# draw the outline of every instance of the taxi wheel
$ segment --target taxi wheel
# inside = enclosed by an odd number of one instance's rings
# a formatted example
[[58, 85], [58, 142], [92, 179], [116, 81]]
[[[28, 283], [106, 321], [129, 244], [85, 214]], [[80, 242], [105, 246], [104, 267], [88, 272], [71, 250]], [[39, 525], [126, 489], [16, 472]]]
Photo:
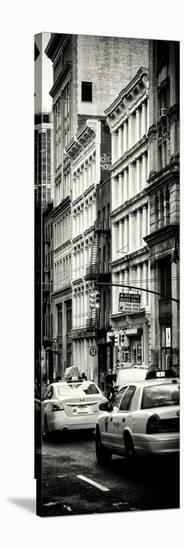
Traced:
[[99, 430], [97, 430], [96, 437], [96, 456], [98, 463], [104, 465], [104, 464], [108, 464], [111, 459], [112, 454], [109, 450], [104, 447], [103, 446], [101, 442], [101, 438]]
[[124, 435], [125, 446], [125, 450], [126, 456], [128, 459], [132, 461], [134, 458], [135, 460], [135, 451], [133, 441], [131, 435], [128, 433]]

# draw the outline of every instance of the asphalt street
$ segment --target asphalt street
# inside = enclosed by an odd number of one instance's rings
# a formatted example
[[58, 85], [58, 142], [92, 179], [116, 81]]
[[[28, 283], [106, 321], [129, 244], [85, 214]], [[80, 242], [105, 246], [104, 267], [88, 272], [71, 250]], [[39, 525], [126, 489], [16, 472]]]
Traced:
[[68, 434], [64, 439], [60, 436], [52, 442], [43, 442], [42, 449], [42, 474], [41, 478], [42, 488], [42, 508], [44, 516], [87, 514], [97, 513], [166, 509], [179, 508], [179, 464], [178, 459], [144, 459], [137, 461], [134, 466], [130, 465], [126, 458], [121, 458], [113, 455], [112, 460], [108, 466], [99, 466], [96, 460], [95, 449], [95, 440], [93, 435], [79, 434]]

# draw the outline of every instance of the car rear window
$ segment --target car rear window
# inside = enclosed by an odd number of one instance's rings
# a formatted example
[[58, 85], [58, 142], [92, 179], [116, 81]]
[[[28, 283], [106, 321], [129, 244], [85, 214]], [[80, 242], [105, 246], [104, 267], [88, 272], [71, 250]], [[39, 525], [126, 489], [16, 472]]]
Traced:
[[85, 392], [85, 394], [89, 395], [94, 394], [98, 394], [100, 393], [96, 385], [92, 383], [88, 384], [84, 383], [82, 383], [80, 387], [81, 390]]
[[145, 387], [143, 390], [142, 399], [142, 403], [141, 408], [144, 409], [160, 407], [165, 406], [173, 406], [179, 404], [179, 385], [171, 384], [166, 385], [162, 384], [163, 385]]
[[65, 395], [68, 395], [73, 394], [73, 388], [69, 385], [64, 386], [66, 385], [61, 386], [63, 385], [58, 385], [56, 389], [57, 394], [60, 398], [61, 397]]

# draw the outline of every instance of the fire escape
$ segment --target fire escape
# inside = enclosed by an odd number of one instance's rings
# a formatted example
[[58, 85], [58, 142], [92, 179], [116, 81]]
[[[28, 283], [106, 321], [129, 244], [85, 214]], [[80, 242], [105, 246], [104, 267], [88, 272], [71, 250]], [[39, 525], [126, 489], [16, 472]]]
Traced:
[[[92, 247], [90, 264], [86, 267], [86, 273], [85, 277], [86, 281], [94, 281], [94, 288], [98, 289], [96, 283], [101, 282], [111, 282], [111, 274], [109, 262], [104, 263], [99, 256], [100, 243], [102, 243], [102, 238], [106, 244], [108, 238], [110, 241], [110, 227], [109, 222], [105, 220], [101, 221], [97, 219], [94, 224], [94, 239]], [[87, 322], [87, 328], [91, 329], [92, 328], [96, 330], [97, 336], [102, 329], [104, 333], [104, 327], [105, 326], [101, 327], [100, 318], [100, 311], [96, 309], [91, 309], [91, 315]]]

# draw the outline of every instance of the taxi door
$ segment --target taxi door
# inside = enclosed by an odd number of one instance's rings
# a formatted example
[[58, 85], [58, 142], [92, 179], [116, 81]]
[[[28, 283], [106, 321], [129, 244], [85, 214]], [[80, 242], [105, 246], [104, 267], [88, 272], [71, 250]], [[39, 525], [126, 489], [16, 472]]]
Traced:
[[122, 388], [114, 399], [112, 403], [112, 411], [108, 412], [106, 417], [104, 418], [103, 423], [102, 443], [106, 444], [109, 447], [116, 447], [118, 421], [119, 411], [119, 405], [125, 392], [126, 392], [127, 386]]
[[131, 402], [137, 386], [131, 385], [126, 389], [126, 391], [122, 397], [117, 413], [114, 417], [115, 433], [114, 445], [118, 451], [124, 454], [125, 450], [124, 440], [124, 436], [123, 434], [126, 427], [132, 428], [133, 418], [133, 411], [131, 411]]

